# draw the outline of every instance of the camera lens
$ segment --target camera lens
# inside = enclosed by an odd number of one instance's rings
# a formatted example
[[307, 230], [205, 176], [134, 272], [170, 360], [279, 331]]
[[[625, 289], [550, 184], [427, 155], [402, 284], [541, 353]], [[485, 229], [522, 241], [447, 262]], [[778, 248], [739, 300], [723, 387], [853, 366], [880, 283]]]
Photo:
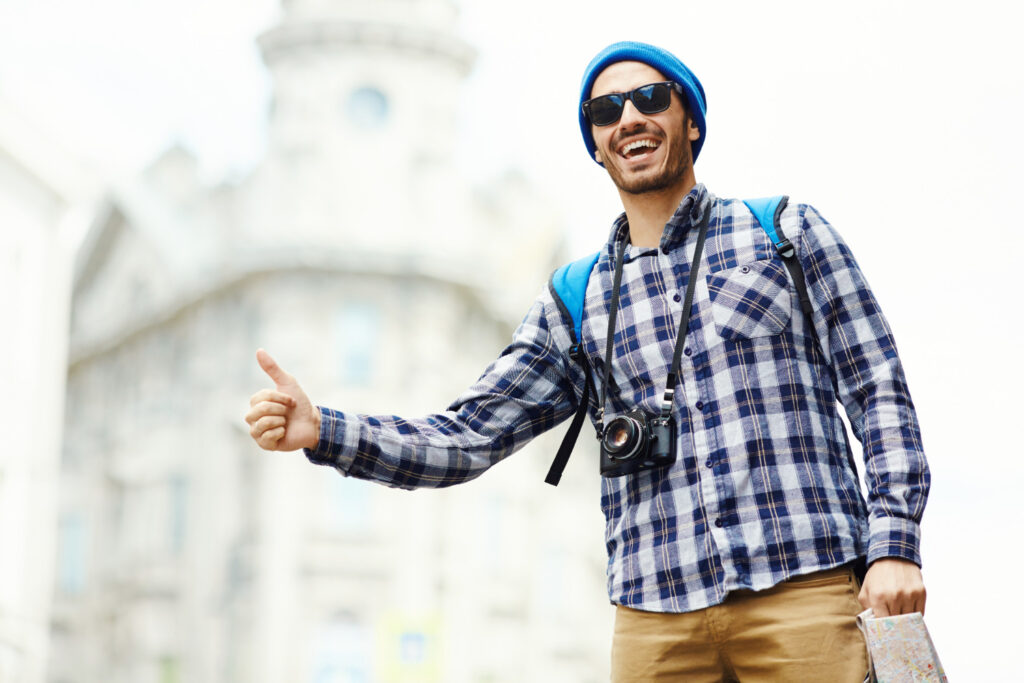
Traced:
[[612, 420], [606, 428], [603, 439], [603, 447], [608, 456], [617, 460], [623, 460], [631, 458], [639, 451], [642, 444], [642, 428], [638, 421], [631, 417], [621, 416]]

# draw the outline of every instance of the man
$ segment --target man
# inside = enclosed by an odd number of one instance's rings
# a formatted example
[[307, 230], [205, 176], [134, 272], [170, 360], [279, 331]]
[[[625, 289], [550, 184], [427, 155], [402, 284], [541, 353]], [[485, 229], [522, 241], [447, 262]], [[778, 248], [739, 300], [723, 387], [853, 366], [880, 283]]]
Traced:
[[[618, 606], [612, 656], [614, 680], [862, 680], [867, 668], [864, 645], [855, 626], [855, 614], [865, 606], [882, 615], [924, 611], [925, 593], [920, 571], [919, 526], [930, 482], [915, 415], [890, 331], [849, 249], [811, 206], [790, 204], [781, 213], [781, 225], [795, 248], [813, 310], [805, 316], [776, 248], [742, 202], [717, 198], [695, 180], [694, 166], [706, 134], [704, 91], [698, 80], [674, 54], [642, 43], [616, 43], [596, 56], [583, 76], [580, 119], [584, 142], [617, 186], [625, 211], [616, 221], [586, 288], [581, 343], [598, 395], [588, 407], [598, 429], [631, 410], [657, 417], [664, 402], [674, 421], [673, 463], [602, 478], [602, 508], [607, 520], [609, 598]], [[574, 411], [583, 394], [585, 372], [568, 358], [571, 322], [548, 289], [539, 296], [504, 353], [446, 412], [417, 420], [360, 416], [314, 407], [296, 382], [261, 349], [257, 359], [277, 387], [254, 394], [247, 420], [256, 443], [267, 450], [307, 449], [307, 457], [347, 474], [405, 488], [446, 486], [471, 479]], [[869, 497], [863, 501], [836, 402], [842, 402], [864, 451]], [[679, 358], [678, 381], [665, 387], [674, 356]], [[869, 566], [861, 588], [852, 567], [859, 561]], [[683, 321], [689, 326], [676, 354], [677, 332]], [[692, 307], [680, 304], [692, 278]]]

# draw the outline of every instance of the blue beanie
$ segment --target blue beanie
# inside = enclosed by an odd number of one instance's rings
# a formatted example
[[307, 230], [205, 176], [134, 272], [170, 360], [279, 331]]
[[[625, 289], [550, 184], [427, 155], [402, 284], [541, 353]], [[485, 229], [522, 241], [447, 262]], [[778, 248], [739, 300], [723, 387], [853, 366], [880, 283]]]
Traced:
[[696, 161], [706, 136], [706, 102], [703, 88], [696, 76], [676, 56], [661, 48], [640, 42], [624, 41], [610, 45], [597, 54], [586, 68], [582, 82], [580, 95], [579, 124], [589, 155], [593, 159], [596, 146], [590, 130], [590, 124], [582, 110], [582, 103], [588, 99], [594, 82], [600, 73], [611, 64], [624, 61], [637, 61], [648, 65], [658, 70], [669, 80], [677, 82], [683, 87], [687, 101], [687, 110], [700, 132], [700, 137], [690, 144], [694, 161]]

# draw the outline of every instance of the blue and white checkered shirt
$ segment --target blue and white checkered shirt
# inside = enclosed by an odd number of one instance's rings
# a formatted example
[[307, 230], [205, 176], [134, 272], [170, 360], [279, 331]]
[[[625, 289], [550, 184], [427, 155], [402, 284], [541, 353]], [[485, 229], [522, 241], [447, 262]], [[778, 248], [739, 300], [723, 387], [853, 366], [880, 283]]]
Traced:
[[[810, 206], [790, 203], [782, 215], [782, 230], [796, 247], [813, 307], [813, 328], [802, 313], [796, 291], [772, 243], [741, 201], [716, 198], [699, 184], [686, 197], [666, 227], [659, 248], [626, 247], [605, 420], [638, 407], [657, 415], [671, 361], [700, 218], [711, 212], [675, 399], [678, 456], [673, 466], [602, 480], [601, 504], [606, 520], [609, 595], [611, 602], [649, 611], [685, 612], [720, 603], [733, 589], [765, 589], [790, 577], [842, 565], [866, 555], [869, 562], [888, 556], [919, 562], [919, 526], [930, 482], [917, 421], [891, 332], [849, 249], [830, 225]], [[323, 408], [319, 447], [307, 457], [349, 475], [404, 488], [448, 486], [471, 479], [572, 414], [583, 392], [584, 374], [568, 356], [571, 325], [546, 289], [536, 300], [509, 345], [479, 380], [444, 412], [412, 421], [392, 416], [360, 416]], [[625, 217], [620, 216], [591, 276], [586, 295], [582, 342], [600, 395], [615, 253], [629, 233]], [[841, 401], [864, 452], [868, 500], [864, 500], [850, 459], [848, 438], [837, 410]], [[591, 399], [590, 416], [596, 418], [596, 397]]]

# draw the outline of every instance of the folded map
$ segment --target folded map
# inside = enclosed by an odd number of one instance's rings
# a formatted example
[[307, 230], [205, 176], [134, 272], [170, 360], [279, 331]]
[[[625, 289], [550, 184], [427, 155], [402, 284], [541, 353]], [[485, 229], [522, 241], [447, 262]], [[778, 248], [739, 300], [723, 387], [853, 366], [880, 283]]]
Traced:
[[870, 661], [875, 678], [880, 683], [907, 683], [930, 682], [947, 683], [947, 679], [921, 614], [917, 612], [903, 615], [876, 618], [869, 608], [857, 616], [858, 626], [865, 636]]

